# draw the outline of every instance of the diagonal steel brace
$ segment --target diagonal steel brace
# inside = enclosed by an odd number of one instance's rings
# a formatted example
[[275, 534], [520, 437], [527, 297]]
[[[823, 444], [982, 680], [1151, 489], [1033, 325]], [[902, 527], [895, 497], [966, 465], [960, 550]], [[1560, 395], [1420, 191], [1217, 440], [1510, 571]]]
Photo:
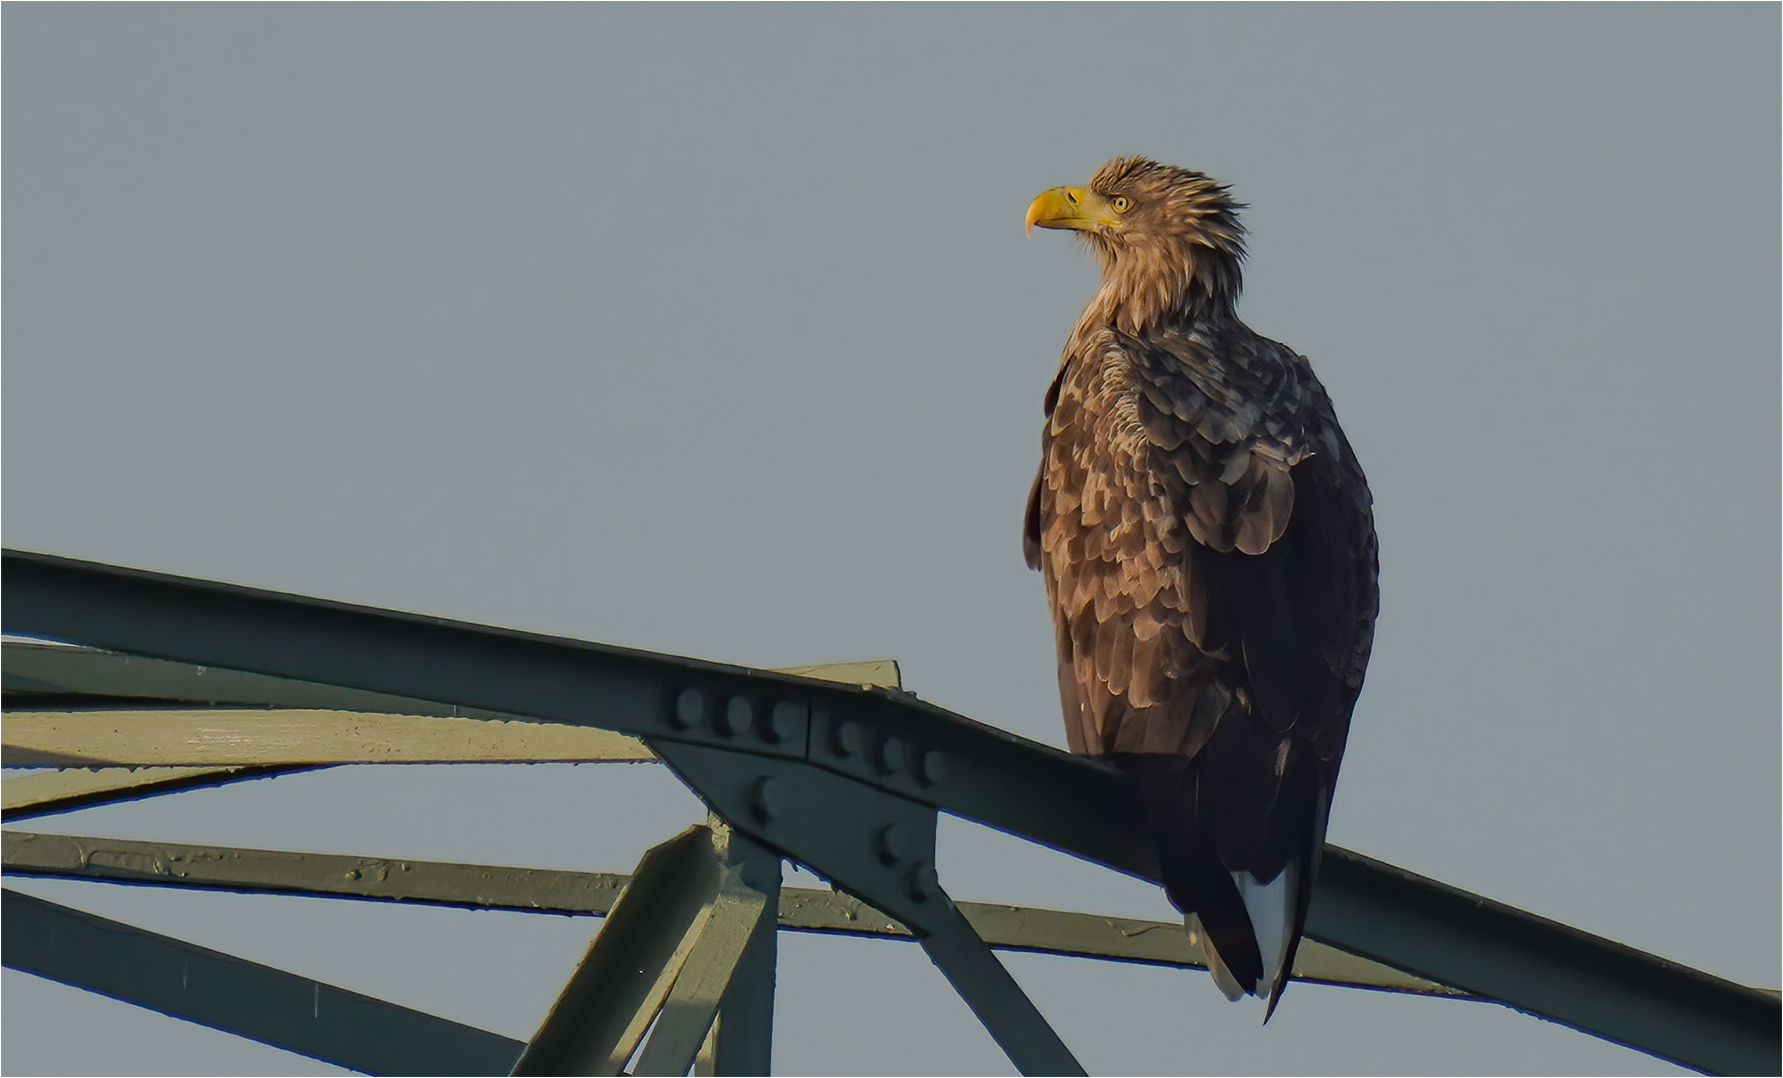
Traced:
[[[655, 1019], [655, 1030], [641, 1055], [638, 1074], [686, 1074], [713, 1023], [740, 962], [755, 937], [772, 934], [778, 918], [779, 856], [722, 826], [696, 826], [648, 852], [559, 997], [516, 1064], [512, 1074], [619, 1075]], [[738, 1034], [732, 1062], [743, 1069], [766, 1074], [771, 1035], [763, 1029], [751, 1039]], [[766, 1014], [771, 1016], [772, 966], [764, 986], [757, 977], [750, 995], [767, 994]], [[750, 1010], [739, 1002], [739, 1015]]]
[[[632, 1073], [639, 1075], [686, 1075], [712, 1031], [710, 1066], [716, 1074], [769, 1074], [774, 982], [774, 942], [777, 934], [780, 857], [715, 820], [711, 828], [713, 851], [720, 865], [718, 888], [702, 926]], [[745, 955], [755, 960], [745, 967]]]

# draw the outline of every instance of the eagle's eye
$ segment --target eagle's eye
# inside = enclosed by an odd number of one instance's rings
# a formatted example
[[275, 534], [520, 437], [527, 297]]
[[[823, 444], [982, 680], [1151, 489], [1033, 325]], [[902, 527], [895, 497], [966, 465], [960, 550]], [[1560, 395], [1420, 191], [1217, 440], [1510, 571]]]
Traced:
[[1116, 195], [1111, 200], [1111, 207], [1118, 213], [1125, 213], [1131, 208], [1132, 202], [1127, 196], [1121, 195]]

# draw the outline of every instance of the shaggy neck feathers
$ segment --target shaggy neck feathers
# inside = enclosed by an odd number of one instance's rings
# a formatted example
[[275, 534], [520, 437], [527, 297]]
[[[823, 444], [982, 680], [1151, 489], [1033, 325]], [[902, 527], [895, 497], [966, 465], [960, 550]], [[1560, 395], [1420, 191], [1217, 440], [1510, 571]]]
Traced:
[[1135, 336], [1156, 328], [1196, 321], [1236, 318], [1235, 308], [1241, 290], [1244, 229], [1236, 214], [1242, 205], [1231, 198], [1227, 187], [1199, 172], [1162, 165], [1145, 158], [1121, 158], [1109, 163], [1091, 180], [1090, 189], [1107, 198], [1126, 196], [1133, 207], [1117, 228], [1080, 233], [1101, 261], [1102, 283], [1084, 316], [1085, 323], [1108, 325]]

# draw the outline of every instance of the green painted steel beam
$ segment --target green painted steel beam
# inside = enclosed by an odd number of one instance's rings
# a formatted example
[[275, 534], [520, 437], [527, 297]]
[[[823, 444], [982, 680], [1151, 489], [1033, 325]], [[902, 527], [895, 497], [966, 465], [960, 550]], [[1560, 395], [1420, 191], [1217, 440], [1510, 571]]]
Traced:
[[[1006, 734], [894, 691], [853, 689], [758, 671], [10, 551], [4, 556], [5, 627], [127, 652], [577, 725], [600, 726], [648, 738], [659, 750], [678, 744], [803, 764], [905, 800], [961, 815], [1148, 879], [1157, 878], [1144, 815], [1127, 781], [1111, 768]], [[1500, 917], [1486, 900], [1329, 846], [1308, 924], [1309, 937], [1475, 992], [1483, 965], [1497, 964], [1489, 994], [1514, 1007], [1703, 1069], [1776, 1071], [1779, 1061], [1779, 1009], [1776, 999], [1514, 910]], [[1555, 993], [1546, 974], [1555, 955], [1579, 975], [1573, 992]], [[1411, 911], [1444, 930], [1432, 941], [1392, 927]]]
[[[16, 639], [5, 642], [3, 682], [9, 703], [28, 708], [32, 700], [62, 696], [92, 696], [226, 706], [230, 704], [400, 714], [506, 719], [513, 717], [498, 713], [473, 711], [435, 702], [159, 659], [62, 642]], [[866, 688], [901, 689], [900, 672], [895, 659], [782, 667], [770, 672]]]
[[3, 965], [353, 1070], [384, 1075], [480, 1075], [507, 1072], [523, 1046], [512, 1039], [6, 889], [1, 917]]
[[1342, 940], [1346, 949], [1564, 1023], [1597, 1036], [1710, 1074], [1772, 1074], [1783, 1069], [1779, 1038], [1783, 1030], [1783, 1010], [1773, 993], [1742, 986], [1358, 855], [1326, 860], [1307, 933]]
[[[1115, 770], [963, 718], [893, 689], [850, 686], [787, 675], [14, 551], [4, 554], [5, 628], [209, 669], [208, 678], [229, 670], [407, 701], [430, 701], [459, 715], [518, 718], [607, 728], [634, 735], [807, 762], [880, 789], [998, 827], [1150, 879], [1156, 870], [1144, 813], [1125, 778]], [[1058, 790], [1076, 790], [1083, 802], [1058, 796]]]
[[[601, 728], [525, 721], [507, 714], [56, 643], [12, 641], [4, 649], [7, 714], [0, 764], [31, 767], [224, 768], [396, 762], [570, 762], [654, 760], [638, 739]], [[778, 672], [859, 687], [899, 688], [894, 660], [799, 666]]]

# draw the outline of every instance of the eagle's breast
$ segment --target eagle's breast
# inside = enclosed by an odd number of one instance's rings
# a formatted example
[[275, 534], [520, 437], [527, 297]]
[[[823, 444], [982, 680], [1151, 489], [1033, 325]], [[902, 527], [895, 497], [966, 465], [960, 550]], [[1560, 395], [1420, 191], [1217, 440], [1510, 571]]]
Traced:
[[1210, 629], [1205, 552], [1261, 553], [1281, 537], [1295, 505], [1291, 469], [1309, 454], [1304, 437], [1306, 402], [1287, 349], [1256, 349], [1229, 362], [1220, 342], [1194, 334], [1145, 341], [1106, 327], [1075, 337], [1052, 391], [1032, 527], [1059, 636], [1061, 689], [1067, 693], [1067, 725], [1074, 750], [1092, 752], [1192, 750], [1197, 736], [1182, 724], [1140, 721], [1167, 701], [1202, 706], [1170, 709], [1173, 715], [1205, 710], [1213, 704], [1189, 699], [1208, 685], [1213, 664], [1238, 658]]

